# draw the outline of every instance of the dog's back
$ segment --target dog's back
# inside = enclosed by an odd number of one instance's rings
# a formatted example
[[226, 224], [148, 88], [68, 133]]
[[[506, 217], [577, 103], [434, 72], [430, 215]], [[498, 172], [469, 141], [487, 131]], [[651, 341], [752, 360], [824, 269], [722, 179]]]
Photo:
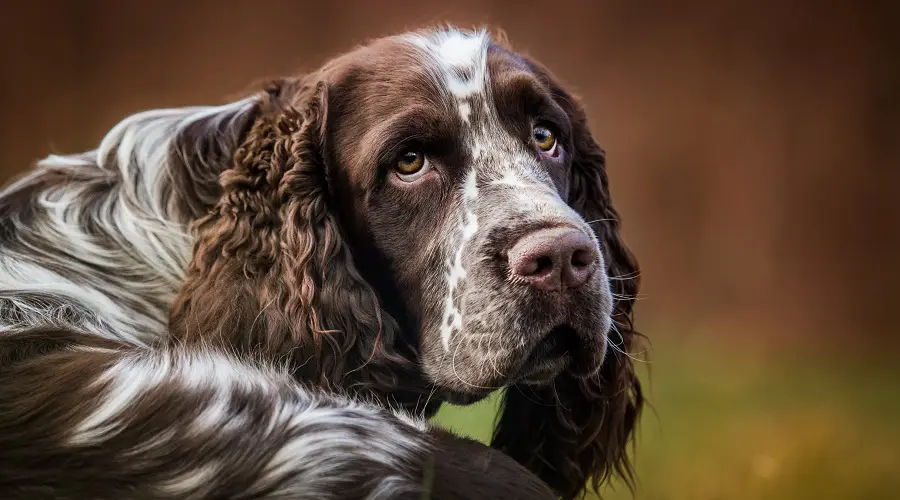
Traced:
[[187, 160], [215, 158], [215, 147], [195, 141], [197, 127], [221, 126], [223, 121], [238, 119], [253, 103], [244, 100], [224, 106], [157, 110], [132, 115], [111, 129], [97, 149], [82, 154], [47, 157], [35, 169], [0, 192], [0, 332], [40, 326], [70, 326], [105, 337], [143, 345], [154, 344], [166, 331], [169, 307], [182, 282], [191, 251], [190, 222], [216, 199], [218, 166], [194, 162], [188, 170]]

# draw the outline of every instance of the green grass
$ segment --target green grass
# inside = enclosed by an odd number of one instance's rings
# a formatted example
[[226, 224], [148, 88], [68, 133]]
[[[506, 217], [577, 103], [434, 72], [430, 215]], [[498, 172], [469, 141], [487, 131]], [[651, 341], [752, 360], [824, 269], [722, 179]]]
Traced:
[[[652, 406], [645, 411], [639, 435], [636, 461], [639, 483], [635, 498], [620, 484], [602, 491], [604, 499], [741, 500], [757, 499], [776, 500], [892, 500], [900, 496], [900, 370], [859, 360], [757, 355], [726, 350], [677, 348], [657, 342], [654, 349], [651, 377], [643, 377]], [[470, 407], [446, 407], [435, 418], [436, 423], [485, 442], [489, 441], [497, 405], [497, 397]]]

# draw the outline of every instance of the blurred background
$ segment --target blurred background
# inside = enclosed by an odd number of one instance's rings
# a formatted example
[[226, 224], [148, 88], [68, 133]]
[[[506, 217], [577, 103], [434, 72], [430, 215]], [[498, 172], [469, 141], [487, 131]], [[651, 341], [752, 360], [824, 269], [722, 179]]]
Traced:
[[[900, 499], [900, 294], [900, 10], [888, 2], [656, 0], [632, 2], [554, 0], [550, 2], [494, 1], [187, 1], [43, 0], [5, 4], [0, 24], [3, 77], [0, 81], [0, 184], [31, 166], [33, 161], [52, 152], [67, 153], [93, 148], [109, 128], [127, 115], [148, 108], [221, 103], [241, 97], [263, 78], [306, 71], [370, 38], [442, 21], [505, 30], [513, 46], [543, 62], [586, 102], [596, 136], [607, 151], [614, 200], [621, 213], [626, 238], [642, 264], [643, 287], [637, 309], [638, 326], [651, 340], [641, 371], [652, 406], [645, 413], [637, 445], [638, 499]], [[448, 408], [439, 415], [438, 422], [483, 440], [490, 434], [494, 400], [469, 409]], [[628, 498], [630, 493], [613, 483], [603, 498]]]

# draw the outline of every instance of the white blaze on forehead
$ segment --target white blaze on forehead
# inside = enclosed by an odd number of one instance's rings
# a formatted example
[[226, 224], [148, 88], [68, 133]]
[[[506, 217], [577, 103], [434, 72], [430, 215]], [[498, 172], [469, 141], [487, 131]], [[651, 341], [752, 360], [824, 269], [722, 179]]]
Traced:
[[466, 124], [469, 124], [469, 117], [471, 113], [471, 106], [466, 102], [459, 102], [458, 107], [459, 113], [461, 117]]
[[456, 296], [469, 275], [463, 261], [466, 250], [476, 238], [479, 228], [478, 212], [479, 194], [476, 176], [483, 180], [482, 187], [492, 191], [503, 190], [503, 202], [516, 206], [518, 210], [548, 217], [579, 217], [560, 197], [547, 173], [541, 169], [532, 156], [502, 124], [492, 100], [487, 62], [489, 39], [485, 32], [466, 33], [454, 30], [448, 30], [405, 36], [405, 40], [416, 46], [421, 52], [423, 63], [449, 103], [456, 106], [463, 125], [459, 139], [461, 143], [468, 146], [472, 161], [463, 184], [458, 187], [457, 224], [449, 228], [445, 247], [447, 292], [443, 302], [443, 314], [439, 330], [444, 350], [449, 352], [452, 335], [463, 330], [463, 316], [465, 304]]
[[471, 65], [474, 60], [480, 56], [483, 44], [483, 40], [480, 34], [468, 35], [455, 30], [440, 32], [434, 38], [437, 43], [435, 44], [437, 53], [445, 64], [459, 66], [464, 66]]
[[[423, 51], [426, 64], [430, 66], [438, 84], [446, 91], [448, 97], [454, 100], [461, 120], [467, 127], [468, 140], [473, 144], [472, 157], [477, 160], [486, 148], [482, 135], [471, 129], [472, 105], [478, 103], [472, 99], [482, 99], [484, 108], [488, 109], [488, 93], [487, 54], [489, 38], [485, 31], [467, 33], [452, 29], [410, 35], [405, 38]], [[454, 230], [449, 238], [448, 248], [456, 247], [447, 263], [447, 294], [444, 300], [443, 316], [440, 326], [440, 334], [444, 349], [449, 352], [450, 340], [453, 333], [462, 329], [462, 310], [456, 305], [455, 295], [461, 283], [465, 281], [467, 274], [463, 261], [465, 247], [474, 239], [479, 227], [475, 208], [478, 196], [478, 188], [476, 184], [476, 171], [474, 166], [467, 175], [460, 193], [461, 203], [458, 227]]]
[[[409, 35], [404, 38], [423, 50], [428, 60], [437, 72], [441, 85], [458, 100], [485, 93], [487, 85], [486, 58], [489, 38], [486, 32], [480, 31], [468, 33], [452, 29], [422, 34]], [[468, 121], [467, 114], [470, 108], [459, 108], [464, 121]]]

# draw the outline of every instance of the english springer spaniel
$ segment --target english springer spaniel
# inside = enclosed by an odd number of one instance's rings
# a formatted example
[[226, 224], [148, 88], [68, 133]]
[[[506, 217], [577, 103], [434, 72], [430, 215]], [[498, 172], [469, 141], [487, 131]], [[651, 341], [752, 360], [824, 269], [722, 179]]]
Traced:
[[[483, 32], [440, 28], [378, 39], [334, 59], [313, 73], [278, 80], [256, 94], [224, 106], [153, 110], [130, 116], [114, 127], [92, 152], [48, 158], [0, 194], [0, 497], [81, 499], [166, 498], [422, 498], [572, 498], [616, 475], [633, 481], [628, 448], [644, 399], [629, 354], [637, 337], [631, 319], [639, 269], [619, 234], [618, 216], [610, 201], [603, 151], [593, 139], [582, 107], [544, 67]], [[471, 403], [504, 386], [503, 409], [490, 447], [442, 431], [425, 422], [444, 402]]]

